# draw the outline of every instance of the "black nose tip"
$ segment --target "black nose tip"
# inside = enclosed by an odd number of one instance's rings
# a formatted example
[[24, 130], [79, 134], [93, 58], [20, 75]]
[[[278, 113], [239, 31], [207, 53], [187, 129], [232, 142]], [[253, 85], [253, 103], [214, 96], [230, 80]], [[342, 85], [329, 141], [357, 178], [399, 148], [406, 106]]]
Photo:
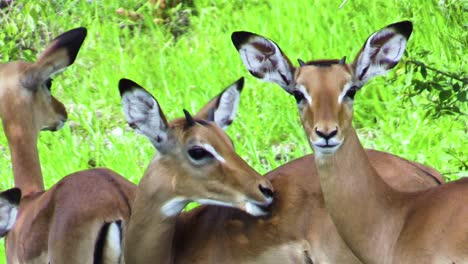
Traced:
[[263, 195], [267, 198], [272, 198], [273, 196], [273, 192], [270, 188], [266, 187], [264, 187], [261, 185], [258, 186]]
[[323, 138], [327, 140], [335, 136], [336, 134], [337, 136], [338, 129], [335, 128], [333, 131], [326, 133], [328, 132], [323, 132], [319, 130], [317, 129], [319, 128], [315, 128], [315, 131], [318, 136]]

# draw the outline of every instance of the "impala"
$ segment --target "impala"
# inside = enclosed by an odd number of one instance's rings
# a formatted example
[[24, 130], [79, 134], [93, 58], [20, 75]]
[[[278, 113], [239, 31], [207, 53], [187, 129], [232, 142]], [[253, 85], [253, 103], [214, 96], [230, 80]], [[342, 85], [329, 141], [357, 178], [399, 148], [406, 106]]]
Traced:
[[[130, 126], [147, 136], [160, 153], [151, 162], [139, 185], [132, 215], [126, 235], [125, 255], [127, 264], [152, 262], [161, 263], [312, 263], [360, 263], [338, 235], [324, 207], [313, 155], [294, 160], [268, 173], [265, 178], [261, 178], [236, 155], [231, 142], [217, 126], [226, 129], [235, 116], [243, 83], [242, 79], [213, 99], [193, 118], [177, 119], [167, 122], [158, 102], [139, 85], [123, 78], [119, 84], [126, 119]], [[398, 188], [408, 190], [424, 189], [438, 184], [439, 178], [431, 178], [429, 172], [439, 177], [436, 172], [419, 164], [409, 162], [386, 153], [368, 150], [370, 159], [386, 180]], [[189, 201], [198, 201], [205, 205], [188, 212], [180, 212]], [[255, 204], [267, 204], [274, 189], [274, 201], [267, 209], [268, 214], [261, 216], [266, 208], [257, 208]], [[400, 177], [397, 172], [408, 172], [408, 177]], [[250, 206], [244, 202], [256, 199]], [[272, 181], [272, 189], [266, 179]]]
[[17, 210], [20, 200], [21, 196], [21, 192], [19, 188], [12, 188], [7, 190], [0, 193], [0, 238], [5, 236], [15, 223], [18, 210]]
[[120, 241], [121, 227], [129, 218], [131, 210], [130, 205], [134, 197], [135, 186], [116, 173], [107, 169], [95, 169], [77, 172], [67, 176], [46, 191], [44, 185], [38, 154], [37, 143], [40, 130], [49, 130], [56, 131], [62, 127], [68, 116], [63, 104], [51, 95], [52, 75], [73, 63], [86, 36], [86, 28], [78, 28], [60, 35], [50, 44], [34, 63], [18, 61], [0, 65], [0, 114], [10, 150], [15, 186], [21, 189], [22, 195], [16, 223], [7, 235], [5, 244], [8, 263], [89, 263], [103, 261], [119, 262], [121, 246]]
[[[373, 166], [371, 154], [367, 156], [352, 125], [354, 94], [372, 77], [384, 74], [394, 67], [400, 60], [406, 47], [407, 41], [412, 31], [412, 22], [404, 21], [388, 26], [370, 36], [357, 56], [351, 64], [346, 64], [345, 59], [303, 62], [299, 60], [300, 67], [295, 68], [274, 42], [256, 34], [245, 32], [237, 32], [233, 34], [232, 39], [249, 71], [258, 78], [277, 83], [296, 98], [300, 117], [305, 131], [315, 154], [315, 160], [326, 207], [341, 237], [363, 263], [468, 263], [468, 179], [463, 179], [440, 186], [418, 191], [403, 191], [392, 186], [382, 179], [385, 172]], [[407, 175], [408, 171], [398, 171], [402, 176]]]

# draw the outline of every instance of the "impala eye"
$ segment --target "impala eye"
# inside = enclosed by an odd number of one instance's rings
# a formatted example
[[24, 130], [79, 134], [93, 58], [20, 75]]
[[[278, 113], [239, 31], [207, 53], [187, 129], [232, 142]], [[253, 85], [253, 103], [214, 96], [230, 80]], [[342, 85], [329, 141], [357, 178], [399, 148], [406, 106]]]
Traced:
[[345, 96], [351, 99], [354, 99], [356, 93], [358, 89], [358, 87], [357, 86], [353, 86], [346, 92]]
[[44, 83], [47, 88], [50, 92], [51, 89], [51, 85], [52, 86], [53, 79], [49, 78], [44, 82], [46, 83]]
[[295, 97], [297, 104], [301, 103], [305, 98], [304, 94], [300, 91], [298, 90], [294, 90], [293, 92], [292, 90], [292, 95]]
[[198, 146], [193, 146], [195, 147], [191, 147], [188, 151], [188, 154], [190, 158], [196, 161], [199, 161], [204, 159], [213, 158], [213, 155], [209, 152], [203, 148]]

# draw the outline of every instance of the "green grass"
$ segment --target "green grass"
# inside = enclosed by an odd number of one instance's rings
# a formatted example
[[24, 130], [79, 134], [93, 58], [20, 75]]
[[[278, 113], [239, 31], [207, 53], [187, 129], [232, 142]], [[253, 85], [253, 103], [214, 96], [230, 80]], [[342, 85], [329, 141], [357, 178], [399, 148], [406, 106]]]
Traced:
[[[231, 32], [239, 30], [253, 31], [275, 40], [292, 60], [300, 57], [304, 60], [347, 56], [353, 58], [371, 33], [393, 22], [408, 19], [414, 22], [414, 33], [409, 42], [407, 56], [442, 70], [466, 73], [467, 67], [466, 49], [468, 41], [466, 24], [468, 12], [453, 8], [455, 1], [445, 1], [449, 8], [438, 5], [440, 1], [410, 0], [392, 1], [378, 0], [374, 1], [350, 0], [338, 11], [341, 1], [262, 1], [196, 0], [197, 16], [191, 17], [191, 27], [175, 41], [166, 28], [153, 22], [150, 9], [132, 1], [44, 1], [28, 1], [0, 17], [4, 29], [0, 36], [0, 62], [18, 58], [32, 60], [52, 38], [69, 29], [80, 26], [88, 27], [88, 36], [75, 63], [54, 81], [53, 94], [68, 107], [70, 125], [55, 133], [43, 132], [38, 143], [46, 186], [50, 187], [64, 176], [75, 171], [89, 168], [91, 164], [111, 168], [137, 184], [154, 153], [153, 146], [144, 138], [135, 134], [125, 123], [117, 87], [118, 80], [123, 77], [132, 79], [147, 88], [159, 101], [168, 118], [181, 117], [183, 107], [194, 112], [225, 87], [242, 76], [246, 76], [245, 88], [242, 95], [238, 116], [228, 132], [235, 142], [237, 151], [258, 171], [264, 173], [286, 162], [275, 158], [282, 153], [289, 160], [311, 152], [299, 121], [294, 100], [275, 85], [258, 81], [247, 72], [230, 40]], [[409, 86], [418, 73], [405, 73], [404, 60], [389, 76], [376, 78], [366, 85], [356, 97], [354, 123], [365, 147], [387, 151], [434, 167], [451, 179], [468, 175], [466, 168], [460, 165], [468, 163], [468, 116], [445, 116], [435, 119], [425, 117], [425, 96], [407, 98]], [[0, 132], [0, 190], [14, 186], [6, 137]], [[143, 21], [133, 22], [116, 14], [118, 7], [137, 10], [144, 16]], [[422, 49], [430, 52], [423, 57], [416, 57]], [[463, 112], [468, 114], [468, 106], [461, 105]], [[4, 260], [1, 246], [0, 261]], [[36, 47], [30, 51], [23, 47]]]

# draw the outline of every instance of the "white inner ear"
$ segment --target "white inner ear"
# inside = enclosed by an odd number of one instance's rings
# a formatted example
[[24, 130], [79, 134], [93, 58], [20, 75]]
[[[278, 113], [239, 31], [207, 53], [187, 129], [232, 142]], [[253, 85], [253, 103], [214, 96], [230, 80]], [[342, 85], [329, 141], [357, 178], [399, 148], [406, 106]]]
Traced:
[[7, 201], [3, 199], [0, 199], [0, 233], [3, 233], [7, 231], [12, 230], [11, 229], [15, 223], [18, 211], [16, 207], [12, 205]]
[[[356, 68], [356, 75], [360, 82], [359, 85], [361, 86], [371, 78], [375, 76], [386, 74], [393, 66], [400, 61], [406, 48], [407, 40], [404, 36], [396, 32], [392, 28], [387, 28], [373, 34], [368, 40], [359, 58]], [[384, 39], [389, 38], [383, 45], [377, 45], [375, 42], [381, 39]]]
[[128, 123], [135, 125], [134, 129], [138, 132], [148, 137], [153, 143], [156, 146], [162, 142], [167, 141], [167, 137], [166, 126], [161, 116], [160, 115], [159, 106], [152, 96], [145, 91], [140, 89], [134, 89], [125, 93], [122, 98], [122, 102], [125, 116]]
[[240, 100], [240, 93], [237, 89], [237, 84], [236, 84], [224, 91], [219, 100], [219, 104], [214, 113], [214, 120], [217, 125], [223, 129], [227, 129], [236, 116]]
[[[285, 89], [289, 91], [291, 89], [291, 85], [293, 81], [292, 70], [289, 64], [282, 54], [279, 48], [272, 41], [256, 36], [250, 38], [248, 43], [244, 44], [239, 50], [240, 55], [243, 62], [247, 69], [252, 73], [256, 75], [259, 75], [258, 78], [269, 82], [273, 82], [278, 84]], [[257, 49], [256, 46], [261, 46], [263, 50], [267, 50], [267, 52], [263, 52]]]

